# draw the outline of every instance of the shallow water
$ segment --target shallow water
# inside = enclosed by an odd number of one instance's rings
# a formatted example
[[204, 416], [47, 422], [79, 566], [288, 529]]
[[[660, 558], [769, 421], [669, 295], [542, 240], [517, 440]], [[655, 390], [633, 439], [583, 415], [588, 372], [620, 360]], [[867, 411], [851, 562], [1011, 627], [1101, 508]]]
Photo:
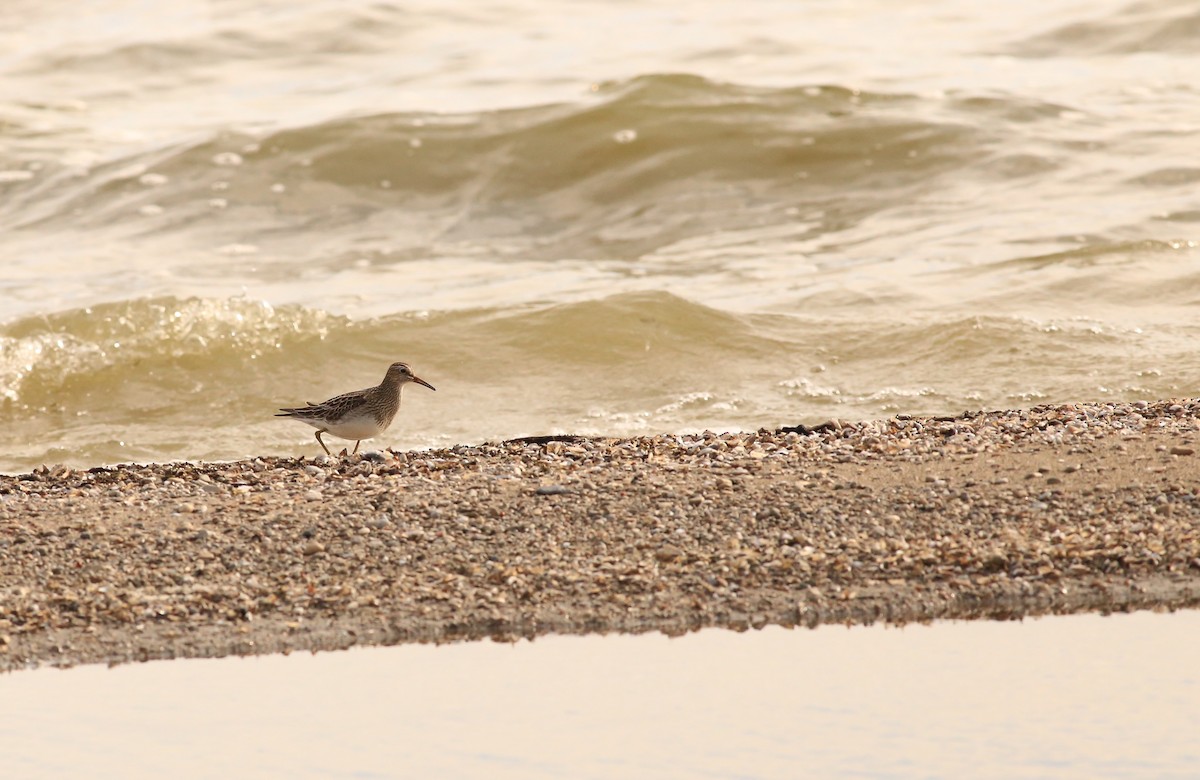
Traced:
[[773, 628], [742, 634], [712, 629], [672, 640], [662, 636], [551, 637], [510, 645], [483, 643], [365, 649], [311, 656], [162, 662], [133, 666], [23, 672], [0, 677], [0, 751], [10, 776], [28, 778], [290, 777], [295, 778], [490, 777], [535, 778], [737, 777], [1008, 778], [1193, 778], [1200, 756], [1194, 725], [1200, 721], [1200, 675], [1194, 662], [1200, 611], [1165, 615], [1074, 616], [1013, 623], [944, 623], [900, 629], [823, 627], [814, 631]]
[[418, 447], [554, 432], [613, 434], [726, 429], [1051, 402], [1189, 396], [1200, 382], [1193, 308], [1200, 295], [1195, 127], [1200, 114], [1195, 4], [1178, 0], [1116, 3], [1040, 0], [971, 7], [947, 0], [902, 8], [882, 0], [830, 4], [570, 2], [221, 2], [113, 0], [105, 3], [21, 2], [0, 26], [0, 471], [33, 466], [316, 452], [307, 428], [270, 418], [274, 408], [377, 383], [389, 361], [407, 359], [439, 392], [409, 391], [401, 422], [379, 446]]

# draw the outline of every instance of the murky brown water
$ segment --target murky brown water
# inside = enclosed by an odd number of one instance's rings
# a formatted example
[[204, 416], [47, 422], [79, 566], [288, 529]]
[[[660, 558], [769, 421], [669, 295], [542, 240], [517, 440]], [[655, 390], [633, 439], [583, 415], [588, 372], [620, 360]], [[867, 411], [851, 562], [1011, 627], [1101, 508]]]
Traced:
[[895, 629], [823, 627], [814, 631], [772, 628], [744, 634], [711, 630], [672, 640], [661, 636], [551, 637], [510, 646], [486, 643], [368, 649], [340, 653], [33, 671], [0, 676], [0, 752], [9, 778], [244, 778], [694, 778], [870, 777], [875, 778], [1193, 778], [1200, 763], [1200, 668], [1195, 663], [1200, 611], [1164, 615], [1075, 616], [1014, 623], [972, 622]]
[[1194, 305], [1199, 296], [1195, 131], [1200, 113], [1193, 4], [1168, 0], [1134, 3], [1028, 0], [970, 7], [948, 0], [905, 5], [878, 0], [835, 3], [436, 2], [116, 0], [89, 4], [18, 1], [0, 21], [0, 471], [60, 461], [77, 467], [124, 460], [209, 459], [315, 451], [308, 429], [270, 417], [274, 408], [373, 384], [391, 360], [407, 359], [440, 388], [436, 397], [410, 394], [400, 424], [378, 444], [412, 448], [552, 432], [613, 434], [722, 429], [1068, 401], [1192, 395], [1200, 384]]

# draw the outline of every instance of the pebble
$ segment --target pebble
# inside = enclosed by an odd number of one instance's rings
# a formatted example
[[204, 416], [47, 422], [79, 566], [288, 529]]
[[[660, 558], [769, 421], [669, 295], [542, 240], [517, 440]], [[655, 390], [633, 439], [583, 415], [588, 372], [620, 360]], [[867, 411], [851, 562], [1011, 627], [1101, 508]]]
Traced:
[[655, 553], [656, 560], [663, 562], [669, 562], [678, 560], [684, 556], [683, 550], [674, 545], [668, 544], [659, 548]]

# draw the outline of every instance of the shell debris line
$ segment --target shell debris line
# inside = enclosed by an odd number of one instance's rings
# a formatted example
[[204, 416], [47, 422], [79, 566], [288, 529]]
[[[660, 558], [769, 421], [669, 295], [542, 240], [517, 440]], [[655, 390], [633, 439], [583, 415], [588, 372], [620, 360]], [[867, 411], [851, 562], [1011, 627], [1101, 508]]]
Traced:
[[79, 471], [56, 467], [0, 478], [0, 668], [330, 649], [368, 644], [532, 637], [546, 633], [662, 631], [673, 635], [708, 626], [747, 628], [968, 618], [1012, 619], [1037, 614], [1197, 607], [1200, 597], [1200, 401], [1064, 405], [936, 418], [914, 417], [724, 434], [662, 435], [626, 439], [550, 436], [421, 452], [371, 452], [347, 458], [263, 458], [232, 463], [124, 465]]

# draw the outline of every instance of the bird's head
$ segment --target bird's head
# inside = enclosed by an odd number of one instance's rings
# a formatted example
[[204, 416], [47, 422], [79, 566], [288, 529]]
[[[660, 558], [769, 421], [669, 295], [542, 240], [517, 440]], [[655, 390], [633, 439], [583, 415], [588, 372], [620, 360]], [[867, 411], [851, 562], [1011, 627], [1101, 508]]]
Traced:
[[413, 374], [409, 365], [403, 362], [396, 362], [391, 365], [388, 370], [387, 379], [401, 385], [410, 382], [414, 382], [422, 385], [432, 390], [437, 390], [431, 384]]

